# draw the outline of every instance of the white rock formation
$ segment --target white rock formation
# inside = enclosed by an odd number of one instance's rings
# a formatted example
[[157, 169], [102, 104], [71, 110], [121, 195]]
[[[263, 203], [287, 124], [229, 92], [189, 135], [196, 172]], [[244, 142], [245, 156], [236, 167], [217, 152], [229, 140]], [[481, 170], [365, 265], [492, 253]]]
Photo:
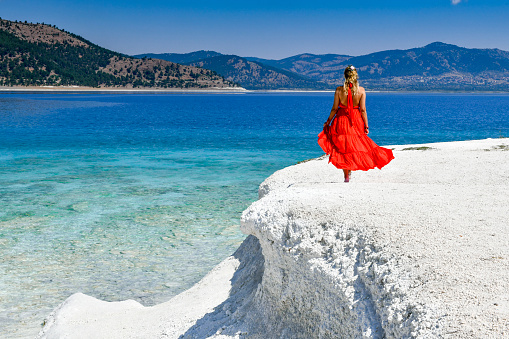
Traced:
[[146, 308], [134, 302], [107, 303], [79, 294], [68, 299], [49, 318], [38, 338], [348, 338], [509, 338], [509, 138], [395, 147], [395, 159], [381, 171], [355, 172], [350, 183], [342, 183], [342, 173], [323, 159], [313, 160], [278, 171], [260, 186], [260, 199], [243, 213], [241, 225], [243, 232], [250, 235], [233, 256], [224, 261], [195, 286], [164, 304]]

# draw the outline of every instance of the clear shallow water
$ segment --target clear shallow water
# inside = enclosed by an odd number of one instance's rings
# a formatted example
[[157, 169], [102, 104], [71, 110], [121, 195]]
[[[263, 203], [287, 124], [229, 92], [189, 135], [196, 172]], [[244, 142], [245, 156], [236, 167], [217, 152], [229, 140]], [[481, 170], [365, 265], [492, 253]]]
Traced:
[[[163, 302], [195, 283], [216, 264], [234, 251], [244, 237], [238, 228], [240, 214], [257, 196], [258, 184], [276, 170], [322, 154], [315, 139], [332, 105], [332, 93], [263, 94], [13, 94], [0, 94], [0, 337], [34, 337], [45, 316], [69, 295], [78, 291], [109, 301], [134, 299], [146, 305]], [[509, 137], [509, 95], [391, 94], [372, 93], [368, 95], [368, 112], [372, 138], [381, 145]]]

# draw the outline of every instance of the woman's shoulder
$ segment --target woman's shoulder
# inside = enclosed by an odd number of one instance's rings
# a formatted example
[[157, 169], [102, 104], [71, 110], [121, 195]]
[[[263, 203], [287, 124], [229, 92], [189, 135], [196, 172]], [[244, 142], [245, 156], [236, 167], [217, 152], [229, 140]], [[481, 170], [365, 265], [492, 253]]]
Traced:
[[357, 87], [359, 88], [359, 93], [365, 93], [365, 88], [361, 86]]
[[343, 90], [343, 86], [339, 86], [336, 88], [336, 92], [341, 91]]

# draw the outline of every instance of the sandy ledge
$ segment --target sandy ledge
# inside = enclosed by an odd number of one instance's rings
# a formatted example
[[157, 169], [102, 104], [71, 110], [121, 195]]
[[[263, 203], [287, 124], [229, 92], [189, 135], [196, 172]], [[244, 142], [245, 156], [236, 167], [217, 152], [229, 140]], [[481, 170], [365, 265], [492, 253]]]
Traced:
[[488, 139], [484, 140], [418, 145], [394, 146], [395, 159], [381, 171], [355, 172], [350, 183], [343, 183], [342, 174], [324, 159], [313, 160], [278, 171], [260, 185], [260, 199], [243, 212], [241, 228], [249, 236], [235, 253], [220, 264], [196, 285], [165, 303], [152, 307], [144, 307], [133, 301], [107, 303], [82, 294], [72, 295], [49, 316], [38, 338], [392, 338], [509, 338], [509, 139]]

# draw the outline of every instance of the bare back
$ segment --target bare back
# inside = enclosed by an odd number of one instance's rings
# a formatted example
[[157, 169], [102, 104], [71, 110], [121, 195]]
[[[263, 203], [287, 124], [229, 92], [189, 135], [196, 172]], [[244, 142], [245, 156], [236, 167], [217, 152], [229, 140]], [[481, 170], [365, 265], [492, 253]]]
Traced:
[[[353, 105], [356, 106], [360, 106], [361, 110], [364, 109], [365, 111], [365, 90], [363, 87], [359, 86], [359, 90], [353, 95]], [[344, 91], [343, 86], [341, 86], [336, 89], [336, 94], [339, 95], [339, 100], [342, 105], [347, 106], [348, 101], [347, 96], [348, 98], [348, 92]]]

